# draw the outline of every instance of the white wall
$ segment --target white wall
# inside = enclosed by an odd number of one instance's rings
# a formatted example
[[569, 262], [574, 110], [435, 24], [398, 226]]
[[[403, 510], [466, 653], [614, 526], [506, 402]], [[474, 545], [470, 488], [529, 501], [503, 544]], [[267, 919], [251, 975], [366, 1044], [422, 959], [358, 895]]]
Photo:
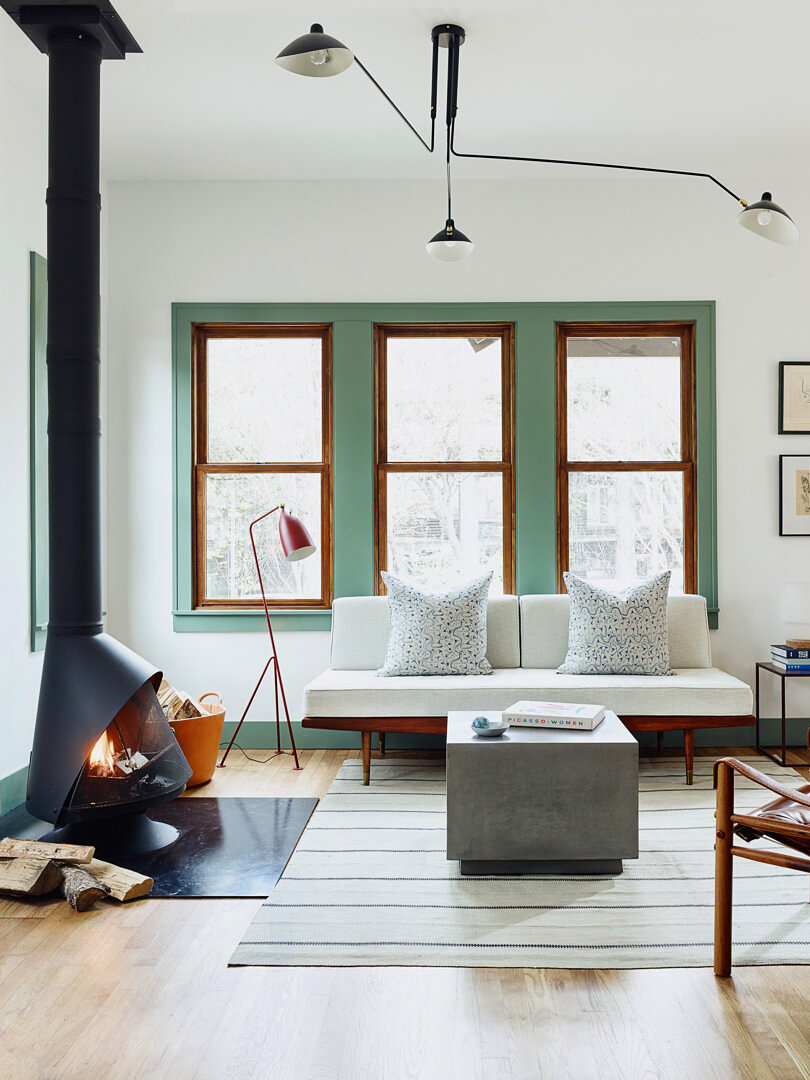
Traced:
[[[789, 630], [778, 619], [778, 592], [781, 581], [810, 579], [810, 539], [777, 537], [777, 454], [810, 450], [810, 437], [776, 435], [777, 362], [809, 357], [805, 315], [810, 275], [810, 235], [795, 249], [770, 244], [735, 226], [736, 203], [706, 182], [657, 178], [602, 178], [592, 180], [458, 181], [454, 204], [457, 223], [477, 242], [474, 256], [461, 264], [439, 264], [426, 255], [423, 244], [443, 224], [442, 182], [113, 183], [109, 195], [109, 472], [110, 630], [163, 667], [176, 683], [193, 692], [220, 688], [232, 715], [240, 712], [263, 661], [267, 645], [262, 635], [173, 634], [172, 625], [170, 305], [172, 301], [386, 301], [717, 300], [720, 629], [712, 636], [716, 662], [750, 682], [755, 661]], [[279, 632], [277, 640], [289, 696], [298, 717], [303, 683], [327, 664], [327, 635]], [[769, 188], [810, 229], [810, 183], [769, 179]], [[271, 702], [257, 699], [253, 719], [268, 719]], [[741, 186], [749, 200], [760, 196], [761, 179]], [[810, 703], [795, 697], [806, 716]]]
[[3, 584], [0, 624], [0, 683], [4, 697], [0, 725], [0, 779], [27, 765], [35, 717], [42, 654], [30, 653], [29, 409], [29, 250], [45, 253], [45, 190], [47, 178], [46, 63], [10, 19], [0, 18], [0, 387], [0, 449], [3, 520], [0, 532], [0, 578]]

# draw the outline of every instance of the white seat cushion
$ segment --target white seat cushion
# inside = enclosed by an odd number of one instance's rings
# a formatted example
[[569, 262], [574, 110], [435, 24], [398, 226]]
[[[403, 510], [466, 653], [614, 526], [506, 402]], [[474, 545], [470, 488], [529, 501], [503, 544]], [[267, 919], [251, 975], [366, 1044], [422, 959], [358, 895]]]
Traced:
[[674, 676], [586, 675], [560, 675], [553, 669], [500, 668], [490, 676], [438, 676], [378, 677], [374, 671], [328, 669], [307, 685], [304, 694], [304, 715], [310, 717], [444, 717], [451, 710], [504, 709], [521, 699], [568, 701], [602, 705], [621, 716], [642, 715], [669, 716], [749, 716], [752, 711], [752, 690], [747, 684], [716, 668], [677, 669]]

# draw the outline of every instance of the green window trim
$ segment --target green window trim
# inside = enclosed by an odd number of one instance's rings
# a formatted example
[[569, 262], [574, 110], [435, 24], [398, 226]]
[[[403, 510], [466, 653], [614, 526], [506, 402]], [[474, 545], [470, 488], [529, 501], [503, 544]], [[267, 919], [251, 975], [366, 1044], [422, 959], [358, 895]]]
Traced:
[[[192, 609], [192, 504], [191, 499], [192, 433], [191, 325], [198, 322], [333, 323], [333, 538], [335, 595], [374, 595], [374, 451], [373, 325], [377, 322], [511, 322], [515, 324], [516, 534], [516, 587], [518, 594], [556, 592], [556, 323], [565, 322], [691, 321], [695, 324], [697, 423], [697, 512], [698, 592], [706, 597], [711, 628], [717, 627], [715, 344], [715, 302], [649, 302], [354, 304], [173, 303], [172, 308], [173, 376], [173, 583], [173, 625], [177, 632], [248, 632], [262, 629], [264, 622], [261, 612]], [[281, 630], [328, 630], [332, 619], [329, 611], [273, 611], [274, 624]]]
[[29, 252], [30, 314], [29, 345], [30, 391], [29, 409], [30, 441], [30, 646], [32, 652], [44, 650], [47, 629], [49, 602], [48, 557], [48, 487], [47, 416], [47, 368], [46, 355], [47, 333], [47, 260], [35, 252]]

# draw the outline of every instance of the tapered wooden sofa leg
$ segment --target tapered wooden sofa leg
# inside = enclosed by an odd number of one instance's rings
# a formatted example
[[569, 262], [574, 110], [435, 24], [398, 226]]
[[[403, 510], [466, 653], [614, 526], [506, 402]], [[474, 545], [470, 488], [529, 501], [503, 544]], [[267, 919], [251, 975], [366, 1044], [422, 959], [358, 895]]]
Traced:
[[363, 783], [366, 787], [370, 782], [371, 746], [371, 731], [361, 731], [361, 746], [363, 777]]
[[686, 774], [686, 781], [687, 785], [693, 784], [694, 754], [694, 729], [688, 729], [684, 731], [684, 747]]
[[714, 939], [714, 973], [727, 978], [731, 973], [732, 900], [733, 886], [733, 857], [732, 853], [733, 831], [731, 816], [733, 812], [734, 777], [733, 770], [727, 765], [720, 763], [717, 767], [715, 862], [715, 916]]
[[382, 731], [378, 733], [380, 756], [385, 756], [386, 749], [385, 744], [385, 733]]

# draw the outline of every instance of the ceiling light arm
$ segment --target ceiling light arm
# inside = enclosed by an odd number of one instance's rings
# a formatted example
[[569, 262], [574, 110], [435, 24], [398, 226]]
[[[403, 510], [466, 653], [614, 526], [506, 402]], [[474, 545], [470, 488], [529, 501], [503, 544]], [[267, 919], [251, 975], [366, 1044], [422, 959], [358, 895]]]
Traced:
[[447, 194], [447, 216], [448, 220], [452, 220], [451, 191], [451, 178], [450, 161], [449, 138], [448, 139], [448, 146], [446, 164]]
[[430, 107], [431, 123], [430, 144], [425, 140], [389, 95], [371, 74], [358, 57], [354, 55], [354, 62], [362, 71], [422, 144], [429, 153], [433, 153], [435, 144], [435, 127], [437, 92], [438, 76], [438, 41], [433, 42], [433, 52], [431, 82], [431, 103]]
[[460, 152], [455, 149], [454, 142], [454, 123], [450, 135], [450, 150], [454, 157], [464, 158], [554, 164], [600, 168], [630, 171], [635, 171], [703, 178], [709, 180], [737, 201], [745, 208], [748, 203], [710, 173], [704, 172], [595, 162], [507, 155], [470, 153]]
[[448, 147], [453, 156], [461, 158], [553, 164], [666, 174], [670, 175], [691, 176], [709, 180], [746, 208], [747, 202], [711, 174], [704, 172], [573, 160], [543, 158], [509, 155], [469, 153], [457, 151], [454, 146], [455, 120], [457, 109], [458, 78], [460, 38], [452, 34], [448, 47], [447, 123], [448, 127]]

